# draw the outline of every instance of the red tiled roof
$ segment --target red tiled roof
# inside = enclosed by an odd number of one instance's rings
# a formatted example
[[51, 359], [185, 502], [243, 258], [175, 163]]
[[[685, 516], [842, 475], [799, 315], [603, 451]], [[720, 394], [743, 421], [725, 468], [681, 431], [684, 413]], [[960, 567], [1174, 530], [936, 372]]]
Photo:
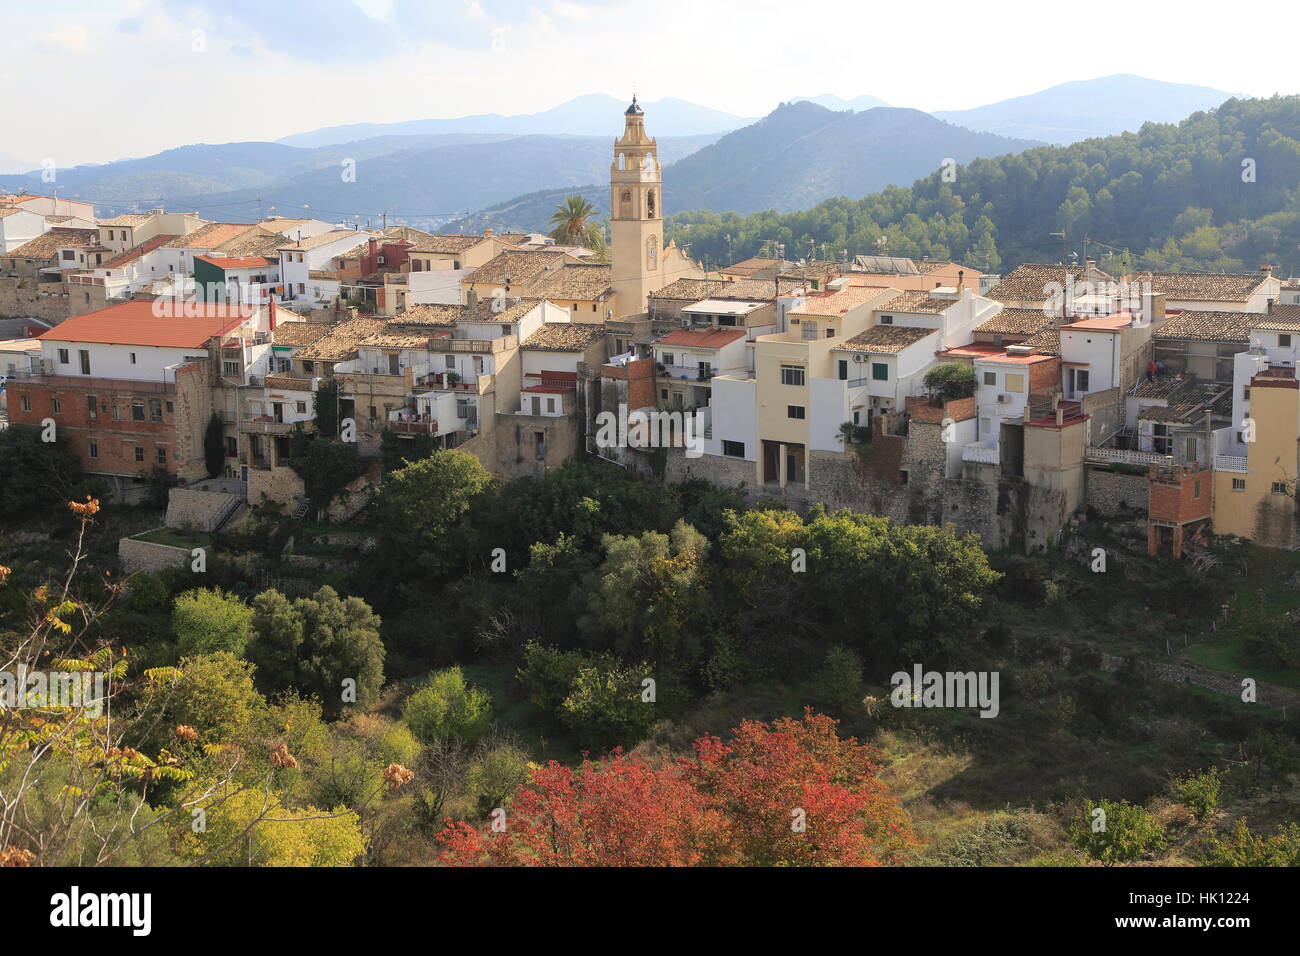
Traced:
[[225, 304], [207, 303], [183, 303], [176, 307], [183, 312], [202, 311], [202, 316], [160, 317], [154, 313], [155, 301], [131, 301], [67, 319], [38, 337], [43, 340], [181, 348], [201, 348], [213, 337], [224, 333], [240, 325], [246, 318], [238, 307], [228, 308]]
[[139, 258], [146, 253], [152, 251], [170, 240], [177, 238], [175, 235], [161, 234], [150, 239], [145, 242], [126, 251], [104, 263], [97, 268], [115, 268], [129, 263]]
[[726, 328], [693, 330], [683, 329], [666, 334], [657, 344], [688, 347], [717, 349], [748, 335], [746, 329]]

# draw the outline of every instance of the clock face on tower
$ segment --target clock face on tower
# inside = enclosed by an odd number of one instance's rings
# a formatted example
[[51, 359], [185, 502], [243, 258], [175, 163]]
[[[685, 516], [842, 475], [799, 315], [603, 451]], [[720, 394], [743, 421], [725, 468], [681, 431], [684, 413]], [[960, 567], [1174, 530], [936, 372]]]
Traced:
[[648, 269], [653, 270], [657, 268], [658, 246], [658, 241], [656, 236], [650, 236], [646, 242], [646, 259]]

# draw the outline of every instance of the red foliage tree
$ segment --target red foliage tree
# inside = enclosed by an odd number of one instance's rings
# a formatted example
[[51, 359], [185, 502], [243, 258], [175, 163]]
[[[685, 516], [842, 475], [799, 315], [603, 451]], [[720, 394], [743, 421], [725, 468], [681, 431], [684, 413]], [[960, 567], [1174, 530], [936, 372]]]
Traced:
[[616, 752], [604, 761], [584, 761], [577, 771], [554, 762], [533, 771], [530, 781], [515, 792], [502, 833], [450, 821], [439, 836], [441, 861], [454, 865], [670, 865], [876, 865], [897, 860], [914, 839], [900, 805], [877, 779], [879, 752], [850, 738], [838, 738], [835, 720], [808, 711], [802, 720], [780, 719], [771, 724], [747, 720], [726, 743], [712, 736], [696, 740], [694, 755], [673, 761]]

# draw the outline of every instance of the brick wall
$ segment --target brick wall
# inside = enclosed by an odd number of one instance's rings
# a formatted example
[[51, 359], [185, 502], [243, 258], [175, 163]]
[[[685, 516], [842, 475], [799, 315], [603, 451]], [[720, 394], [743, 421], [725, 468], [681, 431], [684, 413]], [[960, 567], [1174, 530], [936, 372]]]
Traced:
[[630, 362], [624, 367], [603, 366], [600, 372], [602, 379], [623, 382], [626, 390], [621, 393], [630, 410], [651, 406], [657, 403], [655, 384], [654, 361], [648, 358]]
[[[46, 417], [54, 420], [58, 435], [66, 439], [70, 450], [80, 458], [84, 468], [91, 473], [134, 475], [159, 469], [176, 474], [179, 455], [175, 425], [176, 390], [170, 387], [147, 388], [145, 383], [67, 376], [50, 376], [39, 379], [18, 380], [10, 384], [8, 405], [11, 422], [39, 425]], [[95, 415], [91, 416], [88, 397], [95, 396]]]
[[1145, 480], [1149, 482], [1149, 515], [1152, 520], [1179, 524], [1208, 517], [1211, 511], [1212, 473], [1208, 470], [1176, 468], [1170, 471], [1161, 471]]

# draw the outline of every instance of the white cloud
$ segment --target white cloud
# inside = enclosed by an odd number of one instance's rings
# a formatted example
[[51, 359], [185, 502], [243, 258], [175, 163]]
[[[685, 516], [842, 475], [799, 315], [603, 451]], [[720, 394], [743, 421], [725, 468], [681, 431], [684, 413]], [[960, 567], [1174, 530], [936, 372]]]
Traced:
[[65, 25], [56, 30], [41, 33], [38, 37], [38, 45], [47, 50], [60, 50], [71, 53], [80, 54], [86, 52], [90, 46], [90, 37], [86, 28], [81, 25]]

